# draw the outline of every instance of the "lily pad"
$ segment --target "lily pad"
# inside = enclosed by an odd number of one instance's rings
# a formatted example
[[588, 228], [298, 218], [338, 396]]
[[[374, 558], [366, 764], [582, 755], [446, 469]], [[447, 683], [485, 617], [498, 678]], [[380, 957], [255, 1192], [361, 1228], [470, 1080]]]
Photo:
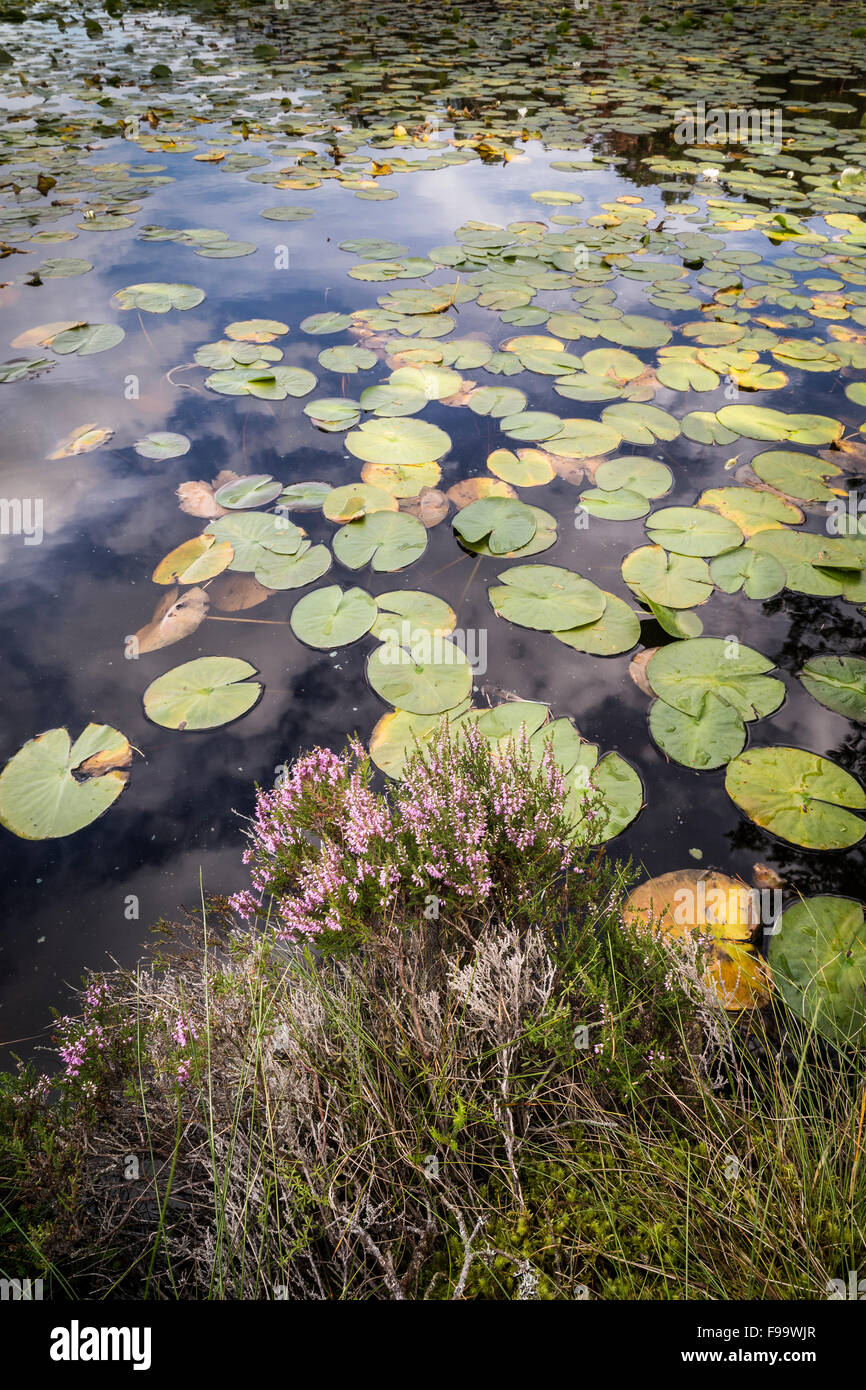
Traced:
[[775, 983], [787, 1003], [805, 1022], [837, 1047], [843, 1049], [861, 1045], [866, 1022], [866, 927], [862, 905], [852, 899], [830, 895], [817, 895], [797, 902], [783, 912], [770, 941], [769, 958]]
[[696, 507], [667, 507], [654, 512], [646, 523], [649, 540], [678, 555], [712, 557], [742, 545], [745, 538], [737, 525], [725, 517], [711, 511]]
[[145, 713], [152, 722], [177, 731], [203, 730], [225, 725], [248, 712], [259, 700], [263, 687], [247, 678], [256, 674], [256, 668], [242, 659], [218, 656], [201, 658], [182, 664], [159, 677], [146, 688], [143, 699]]
[[565, 630], [594, 622], [602, 616], [605, 608], [605, 596], [597, 586], [572, 571], [554, 566], [538, 564], [512, 567], [499, 576], [502, 583], [489, 589], [488, 596], [498, 616], [524, 627], [545, 631]]
[[190, 450], [190, 440], [183, 434], [168, 432], [154, 432], [146, 435], [134, 445], [136, 452], [142, 457], [159, 460], [182, 456]]
[[859, 842], [866, 834], [866, 822], [851, 812], [866, 810], [866, 793], [853, 777], [828, 759], [795, 747], [776, 746], [749, 750], [729, 763], [726, 776], [726, 790], [733, 801], [758, 825], [785, 840], [808, 849], [817, 850], [845, 849]]
[[695, 718], [704, 716], [711, 695], [733, 708], [742, 720], [752, 720], [768, 715], [778, 708], [785, 696], [785, 687], [781, 681], [765, 674], [773, 668], [773, 663], [756, 651], [736, 641], [702, 637], [673, 643], [661, 648], [649, 661], [646, 672], [651, 688], [659, 697], [678, 710]]
[[678, 763], [700, 770], [714, 769], [725, 765], [743, 749], [746, 737], [745, 725], [741, 717], [730, 704], [709, 692], [703, 702], [700, 715], [690, 715], [660, 699], [656, 700], [650, 708], [649, 725], [652, 736], [664, 753]]
[[96, 819], [118, 798], [127, 783], [132, 756], [131, 746], [125, 736], [107, 725], [89, 724], [73, 744], [66, 728], [55, 728], [33, 738], [12, 757], [0, 775], [0, 824], [22, 839], [37, 840], [62, 837], [76, 832]]
[[370, 655], [367, 665], [368, 682], [380, 697], [397, 708], [413, 714], [437, 714], [453, 709], [470, 695], [472, 684], [472, 667], [462, 650], [444, 636], [436, 639], [432, 654], [439, 659], [425, 661], [419, 660], [403, 646], [392, 642], [384, 643]]
[[452, 523], [456, 533], [470, 545], [485, 541], [491, 554], [503, 555], [512, 552], [531, 541], [536, 531], [536, 521], [530, 509], [524, 504], [509, 498], [488, 497], [471, 503], [459, 512]]
[[165, 313], [172, 309], [188, 310], [197, 306], [205, 299], [205, 293], [200, 288], [181, 283], [145, 282], [129, 286], [116, 292], [112, 297], [112, 302], [122, 309], [127, 310], [137, 309], [157, 313]]
[[350, 522], [339, 530], [333, 539], [333, 551], [337, 559], [351, 569], [360, 569], [369, 562], [376, 572], [390, 572], [405, 568], [421, 556], [427, 546], [427, 530], [418, 519], [406, 513], [386, 511], [376, 511]]
[[702, 558], [668, 554], [662, 546], [643, 546], [627, 555], [622, 564], [622, 576], [628, 586], [640, 597], [644, 596], [655, 603], [674, 609], [686, 609], [704, 603], [713, 592], [713, 584], [707, 564]]
[[404, 418], [394, 419], [374, 419], [365, 421], [346, 437], [346, 447], [356, 458], [375, 463], [406, 464], [437, 461], [451, 449], [451, 439], [443, 430], [425, 421]]
[[291, 612], [290, 623], [295, 636], [309, 646], [322, 649], [348, 645], [358, 640], [371, 629], [378, 613], [375, 600], [365, 591], [359, 588], [353, 588], [343, 591], [337, 584], [316, 590], [300, 599]]
[[824, 706], [857, 722], [866, 723], [866, 659], [850, 656], [817, 656], [809, 659], [800, 673], [800, 678], [807, 691]]

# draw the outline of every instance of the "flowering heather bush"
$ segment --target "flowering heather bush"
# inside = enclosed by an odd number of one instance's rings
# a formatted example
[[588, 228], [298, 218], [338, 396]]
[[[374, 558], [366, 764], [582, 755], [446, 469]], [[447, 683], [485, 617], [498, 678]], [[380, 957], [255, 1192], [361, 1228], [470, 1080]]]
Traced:
[[290, 939], [317, 938], [318, 946], [334, 943], [334, 932], [346, 943], [396, 919], [416, 922], [419, 914], [465, 930], [468, 919], [483, 920], [507, 902], [512, 914], [567, 872], [582, 873], [586, 853], [580, 833], [562, 812], [566, 784], [548, 746], [538, 762], [524, 734], [500, 747], [492, 745], [469, 723], [459, 740], [449, 736], [445, 720], [431, 744], [417, 750], [408, 760], [403, 782], [383, 796], [371, 790], [371, 762], [355, 740], [341, 757], [320, 747], [299, 760], [273, 791], [259, 790], [253, 827], [244, 860], [252, 866], [252, 890], [237, 894], [231, 904], [246, 920], [266, 911], [272, 897], [280, 935]]

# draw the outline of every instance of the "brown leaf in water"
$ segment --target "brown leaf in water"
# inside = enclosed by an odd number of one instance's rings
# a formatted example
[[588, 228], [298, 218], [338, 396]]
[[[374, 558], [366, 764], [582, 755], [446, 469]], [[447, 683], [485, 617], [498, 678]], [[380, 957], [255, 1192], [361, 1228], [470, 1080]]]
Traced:
[[420, 520], [429, 529], [440, 523], [447, 516], [449, 509], [449, 501], [445, 493], [436, 488], [425, 487], [417, 497], [400, 499], [398, 505], [400, 510], [408, 513]]
[[220, 506], [214, 499], [214, 486], [201, 480], [181, 483], [176, 491], [180, 505], [180, 510], [189, 515], [204, 519], [213, 519], [226, 514], [226, 509]]
[[577, 486], [581, 485], [586, 478], [594, 478], [594, 469], [601, 462], [601, 458], [594, 458], [579, 460], [574, 458], [549, 455], [549, 460], [557, 475], [570, 484]]
[[655, 693], [649, 684], [646, 674], [646, 667], [648, 662], [660, 648], [654, 647], [638, 652], [632, 659], [629, 666], [629, 674], [634, 682], [642, 692], [651, 698], [655, 698]]
[[466, 405], [478, 388], [477, 382], [469, 380], [464, 380], [457, 392], [440, 400], [441, 404], [454, 407]]
[[758, 862], [752, 866], [752, 880], [756, 887], [763, 889], [780, 889], [784, 888], [785, 880], [769, 864]]
[[479, 499], [490, 497], [505, 497], [516, 498], [518, 494], [509, 484], [501, 480], [487, 476], [480, 476], [465, 479], [449, 488], [446, 495], [459, 510]]
[[[109, 772], [129, 768], [132, 761], [132, 749], [127, 740], [123, 739], [122, 742], [110, 748], [104, 749], [88, 758], [72, 771], [76, 781], [103, 776]], [[125, 782], [128, 777], [127, 773], [120, 779]]]
[[209, 605], [209, 597], [203, 588], [193, 588], [183, 592], [176, 587], [167, 592], [156, 608], [153, 619], [135, 635], [139, 654], [154, 651], [181, 640], [196, 630], [206, 615]]
[[252, 574], [224, 572], [213, 581], [208, 590], [208, 594], [212, 607], [223, 612], [235, 612], [256, 606], [277, 592], [262, 585]]

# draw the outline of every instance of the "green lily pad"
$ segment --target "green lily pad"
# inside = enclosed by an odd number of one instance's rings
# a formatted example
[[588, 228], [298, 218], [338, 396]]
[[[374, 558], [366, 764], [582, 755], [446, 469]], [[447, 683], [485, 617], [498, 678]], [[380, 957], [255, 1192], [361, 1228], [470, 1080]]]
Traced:
[[190, 450], [190, 441], [186, 435], [170, 432], [154, 432], [146, 435], [133, 446], [140, 456], [151, 459], [167, 459], [184, 455]]
[[366, 591], [356, 587], [343, 591], [337, 584], [316, 590], [300, 599], [292, 611], [290, 619], [292, 630], [297, 638], [308, 646], [324, 649], [352, 644], [370, 631], [378, 613], [375, 601]]
[[709, 770], [723, 766], [742, 751], [746, 738], [745, 724], [740, 716], [730, 704], [709, 691], [697, 716], [690, 715], [660, 699], [656, 700], [651, 707], [649, 717], [650, 732], [655, 741], [667, 756], [680, 764], [700, 770]]
[[686, 609], [704, 603], [713, 592], [713, 584], [707, 564], [702, 558], [669, 554], [660, 546], [643, 546], [626, 556], [622, 564], [622, 576], [628, 586], [639, 596], [673, 609]]
[[444, 636], [453, 631], [456, 625], [456, 615], [451, 607], [443, 600], [434, 595], [419, 590], [397, 590], [378, 595], [375, 600], [379, 612], [372, 629], [373, 635], [385, 642], [396, 642], [411, 650], [414, 639], [420, 633]]
[[597, 586], [572, 571], [554, 566], [538, 564], [512, 567], [499, 576], [502, 584], [489, 588], [488, 597], [498, 616], [524, 627], [545, 631], [565, 630], [590, 623], [601, 617], [605, 609], [605, 596]]
[[359, 402], [343, 397], [315, 399], [304, 406], [304, 412], [318, 428], [326, 432], [340, 432], [356, 425], [361, 417], [361, 406]]
[[451, 439], [443, 430], [425, 421], [404, 418], [394, 419], [374, 419], [365, 421], [346, 437], [346, 447], [355, 457], [371, 463], [414, 464], [437, 461], [451, 449]]
[[759, 440], [784, 440], [805, 444], [826, 445], [841, 437], [843, 430], [842, 424], [830, 417], [813, 414], [790, 414], [767, 407], [737, 404], [722, 406], [717, 413], [717, 418], [722, 425], [747, 438]]
[[734, 442], [739, 436], [739, 431], [729, 428], [721, 422], [715, 413], [702, 411], [691, 411], [682, 418], [681, 423], [682, 433], [690, 440], [706, 445], [722, 445]]
[[290, 484], [283, 491], [280, 497], [280, 506], [287, 510], [317, 510], [323, 506], [327, 497], [332, 490], [331, 486], [324, 482], [316, 480], [310, 480]]
[[470, 545], [485, 541], [491, 554], [505, 555], [512, 552], [529, 543], [535, 534], [536, 522], [530, 508], [517, 500], [508, 498], [488, 497], [471, 503], [456, 515], [452, 524], [456, 533]]
[[314, 582], [328, 572], [332, 564], [332, 555], [325, 545], [311, 546], [307, 540], [295, 555], [283, 555], [264, 549], [258, 558], [254, 572], [256, 580], [266, 588], [279, 591], [303, 587]]
[[696, 507], [667, 507], [655, 511], [645, 524], [650, 541], [676, 554], [688, 556], [712, 557], [742, 545], [745, 537], [738, 527], [725, 517], [711, 511]]
[[391, 572], [407, 567], [420, 557], [427, 545], [427, 530], [417, 518], [405, 512], [375, 511], [348, 523], [337, 532], [333, 541], [333, 550], [337, 559], [351, 569], [360, 569], [369, 562], [376, 572]]
[[553, 636], [574, 650], [598, 656], [608, 656], [620, 654], [633, 648], [640, 639], [640, 619], [627, 603], [615, 595], [602, 591], [606, 602], [603, 613], [595, 621], [565, 630], [554, 630]]
[[204, 291], [191, 285], [180, 283], [145, 282], [126, 287], [116, 292], [112, 297], [112, 302], [122, 309], [128, 310], [137, 309], [157, 313], [165, 313], [172, 309], [188, 310], [200, 304], [205, 298]]
[[778, 746], [748, 750], [729, 764], [726, 776], [726, 790], [733, 801], [758, 825], [785, 840], [808, 849], [825, 850], [848, 848], [866, 836], [866, 822], [851, 812], [866, 809], [866, 794], [855, 779], [828, 759], [795, 747]]
[[651, 445], [658, 439], [669, 441], [680, 435], [680, 422], [661, 408], [644, 403], [624, 402], [604, 408], [602, 412], [602, 421], [619, 432], [620, 436], [630, 443]]
[[341, 374], [353, 374], [360, 370], [366, 370], [375, 366], [378, 359], [375, 352], [355, 344], [324, 349], [318, 356], [319, 364], [326, 369]]
[[861, 1046], [866, 1022], [866, 927], [862, 905], [852, 899], [830, 895], [817, 895], [797, 902], [783, 912], [770, 939], [769, 958], [775, 984], [788, 1004], [804, 1021], [839, 1049]]
[[839, 476], [842, 471], [839, 467], [817, 456], [788, 450], [769, 450], [756, 455], [751, 464], [754, 471], [761, 480], [789, 496], [806, 501], [830, 501], [835, 495], [827, 485], [825, 479]]
[[742, 589], [747, 597], [754, 600], [764, 600], [778, 594], [785, 585], [785, 570], [772, 556], [756, 554], [748, 548], [741, 548], [715, 556], [710, 563], [710, 573], [714, 583], [724, 592], [731, 594], [738, 592]]
[[266, 505], [276, 499], [282, 493], [283, 485], [266, 474], [246, 476], [227, 483], [216, 490], [214, 500], [221, 507], [231, 509], [248, 509]]
[[76, 832], [96, 819], [119, 797], [128, 780], [132, 751], [125, 736], [109, 726], [89, 724], [73, 744], [66, 728], [55, 728], [30, 740], [10, 759], [0, 776], [0, 824], [22, 839], [37, 840], [62, 837]]
[[741, 719], [749, 721], [768, 715], [779, 707], [786, 695], [783, 682], [764, 674], [773, 669], [773, 663], [756, 651], [737, 641], [702, 637], [673, 643], [659, 649], [647, 664], [646, 673], [650, 686], [659, 697], [678, 710], [695, 718], [704, 716], [710, 695], [734, 709]]
[[50, 342], [51, 349], [61, 355], [76, 353], [81, 356], [95, 355], [115, 346], [126, 337], [124, 329], [116, 324], [93, 324], [83, 323], [57, 334]]
[[390, 642], [382, 644], [368, 657], [367, 674], [370, 685], [387, 703], [413, 714], [437, 714], [453, 709], [469, 696], [472, 686], [472, 667], [462, 651], [444, 636], [436, 639], [433, 653], [439, 660], [420, 661], [402, 645]]
[[658, 461], [640, 456], [623, 456], [601, 462], [596, 469], [594, 476], [597, 487], [606, 490], [626, 489], [639, 494], [648, 499], [654, 499], [662, 496], [670, 490], [673, 480], [672, 473], [666, 465]]
[[587, 513], [596, 517], [613, 521], [633, 520], [646, 516], [650, 509], [650, 501], [643, 494], [624, 487], [614, 489], [592, 488], [581, 492], [579, 496], [580, 504]]
[[857, 722], [866, 723], [866, 659], [848, 656], [817, 656], [809, 659], [800, 673], [800, 678], [807, 691], [824, 706]]
[[259, 700], [263, 687], [247, 678], [256, 674], [256, 668], [241, 659], [229, 657], [204, 657], [182, 664], [154, 680], [145, 690], [143, 700], [145, 713], [151, 721], [164, 727], [180, 731], [202, 730], [224, 725], [247, 713]]
[[287, 556], [297, 554], [304, 543], [304, 532], [283, 516], [266, 513], [242, 511], [208, 523], [208, 533], [231, 546], [233, 553], [229, 569], [240, 572], [253, 572], [263, 562], [266, 552]]

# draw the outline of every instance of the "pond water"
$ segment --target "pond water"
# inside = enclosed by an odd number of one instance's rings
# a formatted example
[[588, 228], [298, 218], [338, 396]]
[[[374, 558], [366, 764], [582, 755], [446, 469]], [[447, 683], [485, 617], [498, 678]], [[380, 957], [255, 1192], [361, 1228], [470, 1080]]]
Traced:
[[[866, 469], [866, 98], [857, 5], [761, 6], [761, 42], [754, 11], [694, 6], [694, 24], [672, 5], [592, 8], [534, 5], [326, 4], [107, 8], [84, 15], [60, 3], [0, 15], [2, 323], [9, 361], [35, 365], [4, 369], [0, 617], [4, 656], [0, 764], [45, 730], [108, 724], [133, 745], [129, 784], [106, 812], [73, 833], [31, 839], [14, 832], [21, 801], [0, 802], [5, 907], [0, 938], [0, 1042], [27, 1053], [86, 968], [136, 961], [151, 924], [201, 897], [245, 888], [240, 819], [283, 762], [314, 743], [339, 747], [352, 730], [365, 742], [389, 707], [365, 675], [376, 637], [318, 649], [297, 640], [289, 621], [296, 603], [315, 588], [416, 589], [444, 598], [482, 659], [474, 675], [475, 706], [538, 700], [639, 774], [642, 808], [609, 846], [653, 873], [706, 865], [751, 882], [756, 862], [773, 868], [789, 894], [861, 894], [863, 858], [854, 798], [843, 829], [810, 831], [822, 848], [765, 829], [726, 793], [726, 763], [700, 768], [669, 758], [648, 731], [651, 697], [629, 670], [635, 655], [677, 641], [678, 624], [699, 618], [703, 636], [755, 649], [785, 686], [767, 714], [746, 723], [747, 749], [785, 747], [818, 753], [866, 787], [863, 668], [847, 671], [844, 713], [813, 696], [798, 675], [813, 656], [863, 657], [866, 538], [828, 529], [828, 504], [840, 497], [855, 516]], [[419, 558], [398, 570], [351, 569], [338, 560], [312, 585], [276, 591], [240, 611], [214, 601], [183, 640], [135, 655], [134, 643], [167, 590], [150, 579], [160, 559], [208, 525], [178, 506], [178, 486], [225, 472], [345, 486], [370, 467], [350, 447], [360, 428], [326, 432], [304, 412], [317, 399], [349, 398], [411, 366], [432, 368], [420, 408], [392, 418], [364, 410], [362, 421], [426, 421], [449, 436], [424, 484], [445, 495]], [[593, 655], [493, 612], [487, 589], [523, 557], [474, 555], [458, 543], [450, 489], [466, 478], [494, 480], [487, 457], [506, 448], [514, 498], [553, 515], [556, 541], [525, 561], [576, 572], [641, 615], [640, 637], [612, 655]], [[752, 539], [759, 526], [814, 539], [813, 549], [774, 551], [760, 577], [772, 594], [754, 599], [700, 579], [707, 602], [651, 609], [620, 572], [626, 555], [654, 542], [700, 566]], [[253, 666], [264, 693], [246, 714], [211, 729], [176, 729], [146, 718], [141, 697], [156, 677], [201, 657], [235, 657]], [[227, 325], [276, 319], [279, 364], [315, 374], [305, 393], [261, 400], [194, 358], [207, 343], [249, 348]], [[601, 460], [662, 460], [672, 476], [634, 519], [635, 492], [614, 475], [581, 507]], [[522, 391], [524, 410], [580, 422], [556, 453], [556, 426], [477, 412], [466, 383]], [[768, 114], [757, 140], [720, 140], [682, 115], [744, 107]], [[757, 498], [777, 509], [724, 543], [700, 528]], [[314, 544], [332, 545], [339, 526], [316, 509], [289, 513]], [[366, 345], [372, 363], [351, 374], [318, 361], [325, 349]], [[144, 457], [135, 444], [161, 431], [186, 437], [186, 453]], [[792, 794], [801, 774], [782, 758], [761, 795]], [[160, 285], [202, 290], [188, 309], [159, 302]], [[400, 493], [426, 459], [409, 430]], [[712, 764], [720, 733], [710, 716], [693, 736]], [[120, 324], [124, 338], [102, 346], [77, 324]], [[155, 281], [152, 299], [125, 309], [116, 292]], [[84, 426], [99, 430], [80, 452], [49, 458]], [[427, 314], [403, 296], [453, 286]], [[647, 520], [665, 507], [685, 508], [662, 529], [648, 535]], [[314, 315], [364, 313], [322, 334]], [[695, 507], [706, 489], [739, 488], [713, 506]], [[550, 351], [595, 359], [546, 367]], [[379, 300], [397, 291], [399, 308], [382, 317]]]

